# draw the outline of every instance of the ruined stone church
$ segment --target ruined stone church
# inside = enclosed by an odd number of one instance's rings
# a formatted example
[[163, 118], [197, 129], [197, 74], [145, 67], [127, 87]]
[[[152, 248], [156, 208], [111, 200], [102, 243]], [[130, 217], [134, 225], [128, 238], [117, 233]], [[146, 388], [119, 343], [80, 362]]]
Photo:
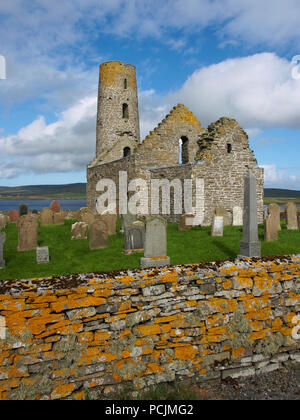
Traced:
[[[128, 173], [128, 180], [139, 178], [145, 180], [149, 186], [152, 179], [178, 180], [195, 179], [203, 179], [203, 216], [201, 225], [206, 226], [211, 224], [216, 207], [225, 207], [230, 218], [234, 205], [243, 208], [244, 193], [243, 188], [245, 175], [250, 170], [255, 174], [257, 182], [257, 195], [258, 223], [263, 223], [263, 169], [258, 167], [253, 151], [249, 147], [247, 134], [234, 119], [224, 117], [204, 128], [193, 113], [184, 104], [177, 104], [141, 143], [140, 138], [138, 101], [135, 66], [116, 61], [100, 64], [96, 137], [96, 157], [87, 167], [87, 205], [95, 213], [98, 194], [95, 187], [102, 178], [112, 179], [118, 187], [120, 170]], [[170, 221], [178, 221], [180, 216], [173, 213], [171, 208], [171, 214], [167, 216]]]

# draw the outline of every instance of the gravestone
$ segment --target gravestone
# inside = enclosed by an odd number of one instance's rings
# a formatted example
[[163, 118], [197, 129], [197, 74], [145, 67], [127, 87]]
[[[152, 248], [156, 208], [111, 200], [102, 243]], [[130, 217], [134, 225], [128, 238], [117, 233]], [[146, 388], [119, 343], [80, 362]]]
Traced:
[[77, 222], [73, 224], [72, 223], [71, 234], [71, 240], [82, 239], [87, 239], [88, 229], [88, 224], [83, 222]]
[[47, 208], [43, 208], [40, 213], [40, 222], [42, 226], [46, 225], [53, 224], [53, 220], [54, 216], [53, 217], [53, 212], [51, 209]]
[[102, 220], [95, 220], [90, 226], [89, 245], [91, 250], [92, 249], [97, 249], [106, 248], [108, 245], [108, 229], [106, 223]]
[[101, 214], [103, 215], [97, 214], [95, 217], [95, 219], [99, 220], [103, 220], [107, 225], [108, 229], [108, 234], [111, 235], [116, 235], [116, 231], [117, 215], [115, 214]]
[[278, 216], [275, 214], [269, 214], [265, 220], [264, 221], [264, 240], [267, 241], [271, 241], [278, 240]]
[[29, 215], [24, 215], [19, 218], [17, 223], [18, 233], [18, 246], [17, 251], [26, 251], [37, 248], [37, 236], [38, 220], [34, 215], [28, 214]]
[[234, 206], [232, 210], [232, 214], [233, 218], [232, 225], [235, 226], [242, 226], [243, 224], [243, 211], [241, 207], [239, 206]]
[[63, 225], [64, 224], [65, 214], [61, 211], [59, 212], [53, 212], [53, 224], [59, 225]]
[[57, 212], [57, 213], [61, 211], [61, 207], [59, 202], [55, 200], [50, 203], [50, 208], [53, 212]]
[[211, 236], [223, 236], [223, 216], [214, 216], [211, 231]]
[[185, 230], [190, 230], [192, 229], [195, 216], [194, 214], [183, 214], [182, 216], [181, 214], [180, 221], [178, 226], [178, 230], [180, 231]]
[[23, 204], [19, 204], [19, 216], [25, 215], [28, 214], [28, 206], [29, 205], [25, 204], [21, 203]]
[[95, 216], [89, 208], [84, 208], [80, 209], [80, 221], [84, 223], [86, 223], [90, 226], [93, 221], [95, 220]]
[[0, 214], [0, 230], [4, 228], [8, 222], [9, 218], [6, 215]]
[[10, 209], [8, 213], [10, 220], [12, 223], [16, 223], [19, 217], [19, 212], [17, 210], [13, 209]]
[[37, 247], [36, 250], [36, 260], [37, 264], [48, 263], [49, 261], [49, 250], [48, 246], [43, 246], [45, 247]]
[[167, 221], [163, 218], [159, 216], [154, 217], [150, 217], [146, 219], [146, 230], [145, 237], [144, 256], [141, 260], [141, 268], [154, 267], [159, 267], [170, 264], [170, 259], [167, 255]]
[[223, 226], [231, 225], [232, 223], [232, 216], [230, 212], [223, 206], [219, 206], [215, 208], [215, 216], [222, 216], [223, 218]]
[[277, 225], [277, 230], [281, 230], [280, 219], [280, 206], [275, 203], [271, 203], [268, 207], [267, 209], [268, 215], [272, 216], [273, 220], [274, 218], [275, 220], [274, 224], [275, 222]]
[[3, 249], [6, 238], [6, 234], [4, 232], [0, 232], [0, 269], [5, 267], [5, 261], [3, 257]]
[[240, 244], [240, 257], [261, 257], [261, 245], [258, 239], [257, 209], [257, 200], [256, 181], [256, 177], [250, 170], [245, 178], [244, 183], [244, 200], [243, 223], [243, 238]]
[[137, 216], [132, 214], [129, 212], [127, 212], [127, 214], [122, 215], [121, 219], [122, 223], [122, 228], [124, 232], [125, 230], [125, 229], [129, 227], [137, 220]]
[[134, 252], [140, 252], [144, 250], [145, 232], [145, 226], [143, 222], [139, 221], [135, 221], [131, 226], [125, 229], [124, 234], [124, 248], [123, 252], [126, 254], [130, 254]]
[[288, 202], [286, 205], [286, 213], [287, 229], [290, 230], [294, 230], [298, 229], [297, 210], [297, 208], [296, 203], [292, 202]]

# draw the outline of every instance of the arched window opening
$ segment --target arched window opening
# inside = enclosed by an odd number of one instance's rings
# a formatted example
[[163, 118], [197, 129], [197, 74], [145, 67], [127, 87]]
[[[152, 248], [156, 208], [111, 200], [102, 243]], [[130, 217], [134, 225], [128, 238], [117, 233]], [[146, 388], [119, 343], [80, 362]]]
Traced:
[[127, 80], [125, 77], [124, 82], [124, 89], [127, 89]]
[[179, 164], [184, 164], [189, 162], [188, 149], [188, 139], [186, 136], [182, 136], [179, 140]]
[[231, 153], [232, 149], [232, 145], [229, 143], [227, 143], [227, 153]]
[[129, 117], [128, 104], [124, 103], [123, 106], [122, 113], [123, 111], [123, 117], [124, 119], [128, 119]]
[[131, 150], [129, 147], [125, 147], [123, 150], [123, 157], [125, 157], [130, 156]]

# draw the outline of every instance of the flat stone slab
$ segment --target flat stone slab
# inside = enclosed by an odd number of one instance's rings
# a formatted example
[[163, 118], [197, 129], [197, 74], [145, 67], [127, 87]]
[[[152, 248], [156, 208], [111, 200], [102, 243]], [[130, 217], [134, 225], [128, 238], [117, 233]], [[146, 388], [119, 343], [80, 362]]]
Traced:
[[48, 263], [49, 261], [49, 250], [48, 246], [43, 246], [45, 247], [37, 247], [36, 250], [36, 260], [37, 264]]
[[142, 257], [140, 261], [140, 265], [143, 270], [143, 268], [154, 267], [152, 268], [162, 267], [168, 265], [170, 265], [170, 258], [168, 257]]

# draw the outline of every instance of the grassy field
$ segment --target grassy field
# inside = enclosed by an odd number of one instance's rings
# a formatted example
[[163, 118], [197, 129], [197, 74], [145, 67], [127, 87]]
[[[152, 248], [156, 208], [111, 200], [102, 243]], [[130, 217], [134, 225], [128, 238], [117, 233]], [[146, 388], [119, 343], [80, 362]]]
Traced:
[[[75, 273], [84, 273], [98, 271], [106, 271], [138, 268], [142, 253], [127, 255], [122, 253], [124, 239], [122, 233], [109, 237], [109, 245], [107, 249], [89, 250], [89, 240], [70, 240], [72, 220], [65, 220], [65, 225], [38, 226], [38, 246], [49, 246], [50, 262], [46, 264], [36, 264], [36, 254], [35, 250], [24, 252], [17, 252], [17, 229], [15, 224], [8, 224], [5, 229], [6, 235], [6, 241], [4, 247], [4, 258], [6, 262], [6, 267], [0, 270], [0, 280], [9, 279], [23, 279]], [[242, 228], [230, 226], [224, 228], [224, 237], [211, 237], [210, 232], [210, 227], [195, 227], [190, 231], [178, 231], [177, 225], [169, 223], [168, 228], [168, 255], [171, 259], [171, 264], [183, 264], [231, 259], [236, 257], [239, 252], [240, 243], [242, 236]], [[294, 231], [286, 231], [284, 222], [282, 222], [282, 229], [279, 233], [279, 240], [272, 242], [264, 242], [263, 226], [259, 225], [259, 238], [262, 242], [262, 256], [269, 255], [279, 255], [300, 253], [300, 230]], [[120, 226], [120, 221], [118, 221], [118, 229]]]

